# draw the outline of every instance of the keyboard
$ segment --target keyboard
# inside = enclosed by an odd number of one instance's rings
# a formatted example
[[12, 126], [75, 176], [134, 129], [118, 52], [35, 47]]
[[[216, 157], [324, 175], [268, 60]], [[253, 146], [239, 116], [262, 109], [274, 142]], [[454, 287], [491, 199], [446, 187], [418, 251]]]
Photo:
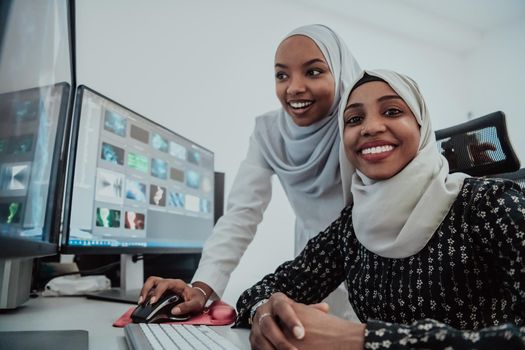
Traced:
[[124, 328], [127, 344], [133, 350], [160, 349], [169, 349], [192, 350], [196, 349], [203, 350], [207, 349], [218, 350], [241, 350], [233, 344], [229, 340], [213, 331], [210, 327], [201, 325], [202, 326], [171, 324], [149, 324], [141, 323], [139, 324], [129, 324]]

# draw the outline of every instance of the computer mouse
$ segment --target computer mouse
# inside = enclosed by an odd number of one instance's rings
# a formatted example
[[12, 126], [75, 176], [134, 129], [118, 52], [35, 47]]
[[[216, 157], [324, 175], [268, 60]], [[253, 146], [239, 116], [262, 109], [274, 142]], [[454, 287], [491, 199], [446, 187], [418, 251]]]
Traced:
[[160, 297], [158, 301], [152, 304], [148, 302], [146, 302], [136, 307], [131, 316], [134, 323], [156, 323], [169, 322], [184, 321], [189, 319], [190, 315], [172, 315], [171, 312], [174, 306], [182, 302], [184, 300], [179, 296], [172, 292], [166, 292]]

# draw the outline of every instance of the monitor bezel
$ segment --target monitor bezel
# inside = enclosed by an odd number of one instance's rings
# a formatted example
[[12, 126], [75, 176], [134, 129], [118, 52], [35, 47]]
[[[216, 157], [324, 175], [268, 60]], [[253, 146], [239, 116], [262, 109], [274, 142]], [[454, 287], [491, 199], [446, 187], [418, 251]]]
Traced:
[[128, 247], [94, 246], [85, 246], [69, 245], [70, 226], [74, 179], [76, 163], [76, 158], [77, 144], [79, 136], [79, 129], [84, 91], [88, 91], [103, 98], [112, 103], [142, 118], [158, 127], [183, 139], [197, 146], [213, 155], [213, 170], [215, 170], [215, 156], [214, 152], [198, 143], [187, 138], [164, 126], [121, 104], [88, 86], [81, 84], [77, 89], [72, 119], [71, 135], [69, 151], [69, 160], [68, 165], [64, 205], [64, 215], [62, 237], [60, 248], [60, 253], [71, 254], [156, 254], [179, 253], [183, 254], [198, 253], [202, 252], [203, 247]]

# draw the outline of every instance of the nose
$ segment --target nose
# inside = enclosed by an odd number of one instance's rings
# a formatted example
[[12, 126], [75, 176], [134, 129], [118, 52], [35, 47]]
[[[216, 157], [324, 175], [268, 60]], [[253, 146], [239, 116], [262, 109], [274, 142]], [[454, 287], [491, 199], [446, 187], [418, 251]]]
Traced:
[[382, 117], [380, 116], [372, 116], [368, 115], [364, 120], [362, 124], [361, 135], [364, 136], [371, 136], [386, 131], [386, 126]]
[[289, 84], [286, 91], [288, 95], [293, 96], [300, 94], [306, 91], [306, 85], [304, 81], [305, 80], [300, 77], [294, 77], [289, 80]]

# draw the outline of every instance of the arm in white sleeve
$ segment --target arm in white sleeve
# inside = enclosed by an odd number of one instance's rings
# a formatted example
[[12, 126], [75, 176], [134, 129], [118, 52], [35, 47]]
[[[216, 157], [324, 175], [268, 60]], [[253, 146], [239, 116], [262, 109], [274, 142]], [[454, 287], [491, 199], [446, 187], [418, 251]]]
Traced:
[[210, 286], [218, 297], [222, 296], [232, 272], [236, 267], [245, 251], [255, 236], [257, 226], [260, 222], [271, 198], [272, 188], [271, 183], [273, 172], [261, 155], [257, 144], [252, 134], [247, 155], [241, 165], [235, 178], [228, 198], [226, 214], [219, 219], [211, 235], [207, 240], [204, 246], [199, 266], [191, 282], [200, 281]]

